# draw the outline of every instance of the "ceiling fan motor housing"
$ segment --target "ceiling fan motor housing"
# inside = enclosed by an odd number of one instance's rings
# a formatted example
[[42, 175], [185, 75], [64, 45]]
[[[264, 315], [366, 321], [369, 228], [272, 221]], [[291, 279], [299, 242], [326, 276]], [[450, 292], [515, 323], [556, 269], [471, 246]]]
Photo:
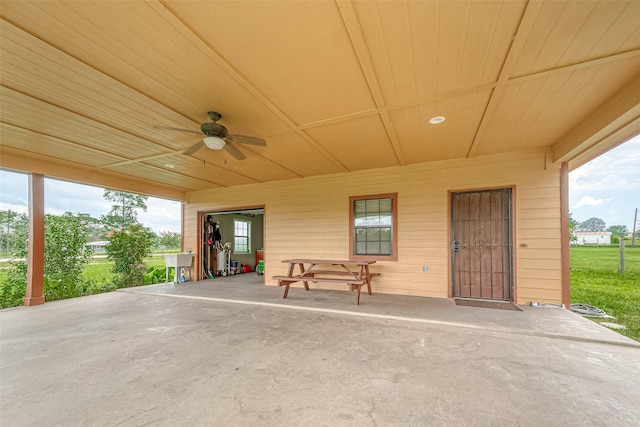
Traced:
[[217, 123], [213, 122], [208, 122], [201, 125], [201, 132], [207, 136], [214, 136], [220, 138], [225, 138], [228, 134], [226, 127]]

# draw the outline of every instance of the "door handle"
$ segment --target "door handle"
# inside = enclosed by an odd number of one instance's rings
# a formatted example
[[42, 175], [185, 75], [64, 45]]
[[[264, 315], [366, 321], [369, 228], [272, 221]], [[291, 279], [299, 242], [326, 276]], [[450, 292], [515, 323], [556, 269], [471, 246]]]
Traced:
[[460, 248], [460, 242], [457, 240], [453, 240], [452, 245], [452, 251], [455, 252], [459, 252]]

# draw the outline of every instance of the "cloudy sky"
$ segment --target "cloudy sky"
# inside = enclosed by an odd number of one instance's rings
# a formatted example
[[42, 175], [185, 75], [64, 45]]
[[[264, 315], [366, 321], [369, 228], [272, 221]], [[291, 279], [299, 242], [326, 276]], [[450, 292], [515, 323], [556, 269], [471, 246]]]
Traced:
[[569, 207], [573, 218], [580, 222], [595, 217], [605, 220], [607, 226], [616, 225], [626, 225], [630, 232], [633, 228], [634, 213], [636, 208], [640, 209], [640, 135], [632, 139], [577, 169], [570, 173], [570, 200]]
[[[581, 222], [593, 217], [603, 219], [607, 225], [625, 225], [632, 231], [635, 208], [640, 208], [640, 135], [570, 173], [570, 211], [574, 219]], [[87, 213], [96, 218], [110, 211], [110, 203], [102, 199], [103, 189], [50, 179], [45, 179], [45, 213], [61, 214], [67, 211], [77, 213]], [[165, 231], [180, 232], [180, 202], [149, 197], [147, 212], [139, 212], [139, 221], [156, 232]], [[28, 200], [27, 175], [4, 171], [0, 171], [0, 210], [12, 210], [26, 213]]]
[[[106, 214], [111, 210], [111, 204], [102, 197], [105, 189], [45, 178], [45, 212], [58, 215], [65, 212], [82, 213], [87, 213], [96, 218]], [[181, 232], [180, 217], [180, 202], [150, 197], [147, 201], [147, 212], [138, 210], [138, 220], [157, 233], [164, 231]], [[26, 213], [28, 201], [28, 175], [4, 171], [0, 171], [0, 210], [10, 210]]]

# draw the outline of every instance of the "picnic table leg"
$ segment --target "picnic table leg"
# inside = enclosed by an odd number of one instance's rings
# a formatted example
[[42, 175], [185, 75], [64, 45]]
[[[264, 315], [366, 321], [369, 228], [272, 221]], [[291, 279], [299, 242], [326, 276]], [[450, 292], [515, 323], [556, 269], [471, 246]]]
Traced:
[[[283, 299], [286, 299], [288, 295], [290, 284], [293, 282], [287, 282], [284, 282], [285, 290], [284, 289]], [[287, 276], [292, 277], [295, 264], [293, 263], [289, 263], [289, 267], [288, 269]]]
[[357, 290], [356, 301], [356, 305], [359, 305], [360, 300], [360, 296], [361, 290], [362, 285], [357, 285]]
[[[302, 275], [303, 275], [305, 271], [303, 263], [299, 263], [300, 273]], [[307, 281], [305, 281], [303, 282], [304, 288], [307, 292], [309, 290], [309, 286]]]
[[369, 272], [369, 267], [370, 266], [366, 265], [363, 267], [365, 268], [366, 280], [368, 291], [368, 295], [372, 295], [371, 281], [370, 270]]

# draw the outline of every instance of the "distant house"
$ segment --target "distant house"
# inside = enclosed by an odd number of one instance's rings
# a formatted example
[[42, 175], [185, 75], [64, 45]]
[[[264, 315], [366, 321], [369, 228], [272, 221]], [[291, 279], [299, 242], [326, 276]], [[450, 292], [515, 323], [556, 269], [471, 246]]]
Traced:
[[93, 241], [95, 242], [90, 242], [85, 245], [89, 247], [92, 249], [94, 253], [104, 253], [106, 252], [105, 247], [108, 242], [109, 241]]
[[612, 233], [603, 231], [604, 232], [575, 232], [573, 233], [576, 238], [575, 244], [581, 245], [588, 244], [603, 245], [607, 245], [611, 244], [611, 237]]

